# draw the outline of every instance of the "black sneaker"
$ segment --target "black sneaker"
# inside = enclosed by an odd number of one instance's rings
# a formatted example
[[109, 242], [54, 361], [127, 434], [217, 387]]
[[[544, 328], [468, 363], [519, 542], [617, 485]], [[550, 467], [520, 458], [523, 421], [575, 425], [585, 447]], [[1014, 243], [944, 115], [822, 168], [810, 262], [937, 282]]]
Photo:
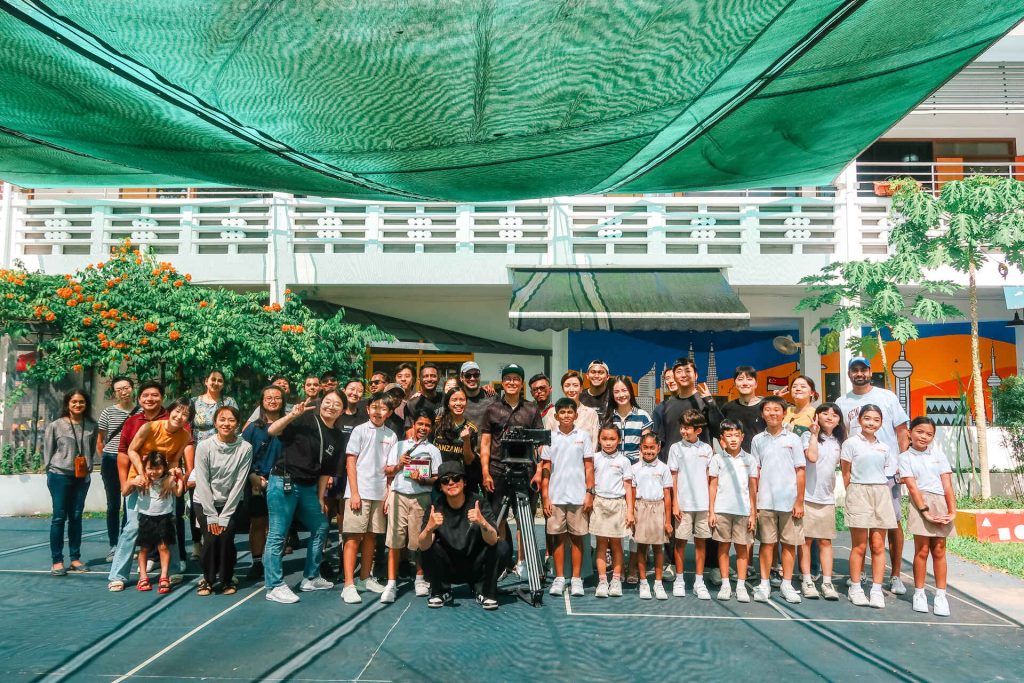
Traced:
[[254, 562], [247, 572], [246, 578], [250, 581], [256, 581], [264, 579], [264, 567], [262, 562]]
[[491, 611], [498, 609], [499, 604], [498, 604], [497, 600], [491, 598], [487, 598], [481, 594], [477, 594], [477, 602], [484, 610]]
[[429, 608], [440, 608], [452, 603], [452, 594], [447, 592], [439, 595], [433, 595], [429, 597], [427, 603]]

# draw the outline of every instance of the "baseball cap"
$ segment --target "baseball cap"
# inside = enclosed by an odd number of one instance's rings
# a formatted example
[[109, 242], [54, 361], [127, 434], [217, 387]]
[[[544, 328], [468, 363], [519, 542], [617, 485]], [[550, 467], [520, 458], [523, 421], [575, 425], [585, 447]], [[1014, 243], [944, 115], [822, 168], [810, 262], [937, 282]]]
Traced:
[[857, 356], [850, 359], [848, 363], [848, 369], [852, 368], [856, 364], [862, 364], [870, 369], [871, 365], [870, 361], [866, 358], [861, 356]]
[[438, 467], [437, 476], [439, 478], [446, 476], [451, 476], [456, 475], [461, 476], [465, 476], [465, 469], [463, 463], [458, 461], [448, 461], [443, 463]]
[[525, 381], [525, 371], [519, 364], [511, 363], [502, 368], [501, 372], [501, 376], [503, 379], [505, 375], [510, 374], [517, 374], [521, 379]]
[[460, 371], [460, 375], [464, 374], [469, 371], [473, 370], [480, 371], [480, 366], [474, 361], [465, 361], [461, 366]]

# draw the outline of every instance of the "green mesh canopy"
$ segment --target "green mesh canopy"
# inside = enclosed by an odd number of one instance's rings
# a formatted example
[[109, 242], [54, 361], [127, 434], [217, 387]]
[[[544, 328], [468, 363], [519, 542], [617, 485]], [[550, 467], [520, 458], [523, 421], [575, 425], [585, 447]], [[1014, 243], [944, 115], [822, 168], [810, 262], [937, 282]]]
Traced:
[[223, 185], [329, 196], [482, 201], [610, 192], [628, 193], [828, 183], [847, 162], [1024, 16], [1024, 2], [999, 0], [620, 0], [0, 0], [0, 178], [26, 187]]

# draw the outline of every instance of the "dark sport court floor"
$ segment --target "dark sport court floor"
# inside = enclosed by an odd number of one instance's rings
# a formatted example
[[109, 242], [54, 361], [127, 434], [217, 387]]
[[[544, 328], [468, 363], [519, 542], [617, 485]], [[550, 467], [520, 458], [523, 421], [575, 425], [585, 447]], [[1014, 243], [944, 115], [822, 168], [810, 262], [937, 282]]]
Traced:
[[[456, 607], [433, 611], [405, 585], [396, 604], [383, 606], [368, 596], [363, 604], [349, 607], [340, 601], [339, 590], [303, 594], [300, 604], [288, 606], [265, 602], [262, 585], [243, 584], [235, 596], [195, 596], [196, 574], [186, 574], [185, 584], [166, 596], [135, 591], [132, 584], [121, 595], [106, 592], [105, 536], [102, 520], [86, 520], [83, 556], [94, 572], [57, 579], [49, 576], [47, 518], [2, 518], [0, 528], [0, 681], [250, 681], [254, 680], [355, 681], [658, 680], [870, 680], [943, 681], [1020, 680], [1024, 675], [1024, 629], [994, 604], [984, 604], [950, 586], [952, 617], [947, 619], [912, 612], [909, 593], [898, 600], [886, 592], [887, 609], [879, 611], [817, 600], [790, 607], [774, 592], [771, 604], [702, 602], [689, 595], [664, 602], [638, 600], [634, 587], [621, 599], [595, 600], [590, 581], [586, 598], [545, 598], [544, 607], [535, 609], [508, 596], [496, 613], [483, 612], [464, 588], [458, 589]], [[287, 580], [294, 585], [301, 579], [302, 549], [286, 559]], [[836, 586], [845, 591], [846, 548], [837, 548]], [[245, 574], [250, 557], [243, 553], [238, 574]]]

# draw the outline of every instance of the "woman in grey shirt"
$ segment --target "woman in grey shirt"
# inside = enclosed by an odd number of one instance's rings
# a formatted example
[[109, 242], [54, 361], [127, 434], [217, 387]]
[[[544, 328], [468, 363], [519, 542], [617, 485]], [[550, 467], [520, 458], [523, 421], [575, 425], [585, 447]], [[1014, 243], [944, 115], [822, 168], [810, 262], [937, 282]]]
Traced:
[[[51, 575], [64, 576], [69, 572], [88, 572], [87, 566], [81, 560], [82, 516], [90, 483], [96, 443], [97, 425], [92, 419], [90, 398], [84, 390], [74, 389], [64, 395], [60, 417], [48, 425], [44, 435], [42, 453], [53, 510], [50, 529], [50, 545], [52, 560]], [[70, 557], [70, 568], [64, 565], [64, 541], [65, 523], [67, 528]]]

